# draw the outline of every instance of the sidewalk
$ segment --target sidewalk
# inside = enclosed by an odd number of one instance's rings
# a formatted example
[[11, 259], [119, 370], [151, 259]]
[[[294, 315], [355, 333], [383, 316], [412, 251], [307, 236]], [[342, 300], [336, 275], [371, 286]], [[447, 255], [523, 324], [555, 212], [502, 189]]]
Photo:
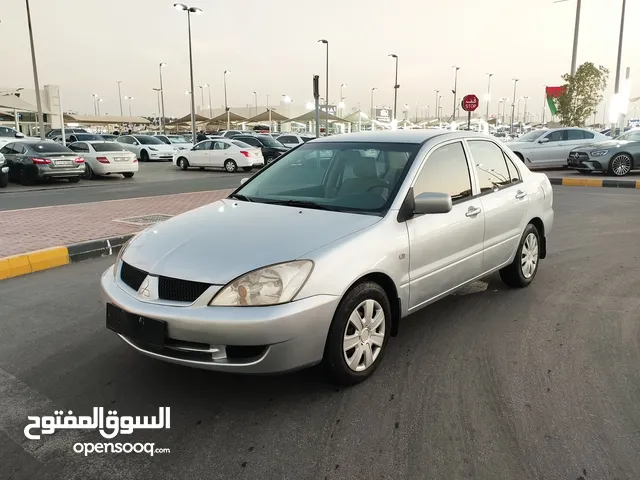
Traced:
[[223, 198], [233, 190], [216, 190], [212, 191], [120, 200], [114, 200], [74, 205], [44, 207], [0, 212], [0, 258], [62, 245], [69, 245], [86, 241], [134, 233], [144, 229], [146, 225], [122, 223], [122, 219], [153, 214], [176, 215]]

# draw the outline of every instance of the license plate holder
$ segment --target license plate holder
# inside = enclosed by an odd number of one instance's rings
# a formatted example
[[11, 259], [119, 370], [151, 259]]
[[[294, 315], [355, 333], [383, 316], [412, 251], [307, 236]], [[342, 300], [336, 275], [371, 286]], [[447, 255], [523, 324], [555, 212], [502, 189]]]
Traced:
[[114, 157], [114, 161], [117, 162], [125, 162], [129, 159], [126, 157]]
[[106, 326], [107, 328], [132, 340], [162, 348], [164, 344], [167, 328], [166, 322], [137, 315], [127, 312], [119, 308], [112, 304], [107, 304], [106, 315]]
[[71, 166], [72, 164], [72, 162], [68, 160], [60, 160], [54, 162], [55, 166]]

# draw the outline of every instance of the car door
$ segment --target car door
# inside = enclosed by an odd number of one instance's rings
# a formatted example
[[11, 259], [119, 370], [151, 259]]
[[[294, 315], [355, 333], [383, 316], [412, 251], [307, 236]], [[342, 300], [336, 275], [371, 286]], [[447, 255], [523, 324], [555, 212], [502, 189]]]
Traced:
[[467, 144], [474, 167], [478, 185], [480, 190], [480, 200], [485, 217], [484, 242], [484, 249], [482, 267], [483, 274], [509, 262], [519, 243], [525, 224], [529, 206], [528, 194], [522, 181], [521, 174], [514, 161], [494, 142], [482, 139], [468, 139]]
[[230, 149], [230, 145], [225, 142], [221, 141], [214, 141], [210, 156], [211, 161], [211, 165], [217, 167], [222, 167], [224, 164], [224, 162], [228, 157], [226, 150]]
[[[562, 152], [566, 147], [566, 130], [562, 129], [549, 132], [536, 142], [533, 147], [533, 152], [530, 158], [532, 164], [537, 167], [551, 167], [555, 164], [559, 164], [558, 159], [562, 156]], [[566, 156], [563, 161], [559, 166], [566, 164]]]
[[190, 165], [195, 166], [211, 166], [210, 152], [212, 147], [212, 141], [204, 141], [195, 145], [190, 152], [189, 157], [189, 161]]
[[459, 140], [435, 147], [428, 155], [413, 184], [414, 196], [427, 192], [440, 192], [452, 195], [453, 209], [445, 214], [420, 215], [412, 218], [406, 222], [410, 245], [410, 292], [409, 309], [417, 309], [426, 303], [434, 300], [481, 274], [484, 230], [484, 213], [480, 200], [474, 193], [473, 178], [462, 141]]

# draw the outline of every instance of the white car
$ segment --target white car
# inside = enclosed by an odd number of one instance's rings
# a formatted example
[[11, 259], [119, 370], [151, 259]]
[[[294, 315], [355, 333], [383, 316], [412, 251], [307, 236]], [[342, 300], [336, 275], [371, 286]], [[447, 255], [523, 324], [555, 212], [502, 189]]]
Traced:
[[193, 146], [191, 150], [185, 150], [177, 152], [173, 158], [173, 163], [181, 169], [186, 170], [190, 167], [198, 167], [203, 170], [206, 167], [216, 167], [223, 168], [228, 172], [232, 173], [238, 171], [239, 167], [245, 171], [249, 171], [254, 167], [259, 167], [264, 165], [264, 160], [261, 149], [253, 147], [243, 142], [225, 139], [219, 139], [215, 140], [205, 140]]
[[301, 144], [310, 141], [316, 138], [313, 136], [303, 135], [289, 134], [285, 133], [277, 137], [277, 140], [285, 146], [289, 148], [296, 147]]
[[120, 144], [115, 142], [93, 141], [85, 142], [74, 142], [67, 147], [80, 154], [85, 160], [85, 178], [90, 179], [102, 175], [121, 174], [126, 178], [132, 178], [139, 167], [138, 161], [136, 155], [126, 149]]
[[170, 145], [178, 149], [183, 150], [189, 149], [194, 145], [187, 138], [181, 135], [163, 135], [159, 134], [154, 136], [159, 139], [167, 145]]
[[521, 136], [514, 141], [505, 143], [529, 168], [547, 168], [566, 167], [569, 154], [572, 150], [578, 147], [610, 139], [604, 135], [593, 131], [581, 128], [559, 128], [555, 129], [540, 129], [529, 132]]
[[166, 144], [156, 137], [148, 135], [124, 135], [119, 137], [116, 141], [129, 151], [135, 154], [137, 158], [141, 161], [158, 160], [171, 161], [175, 152], [178, 151], [177, 147]]
[[16, 141], [16, 139], [24, 139], [26, 135], [10, 127], [0, 126], [0, 148], [8, 143]]

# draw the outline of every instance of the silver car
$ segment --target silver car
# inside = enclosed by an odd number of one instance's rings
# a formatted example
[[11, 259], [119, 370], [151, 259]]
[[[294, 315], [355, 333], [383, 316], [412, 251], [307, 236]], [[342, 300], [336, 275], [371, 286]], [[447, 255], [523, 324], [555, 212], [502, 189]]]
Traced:
[[599, 133], [586, 129], [568, 128], [546, 129], [534, 130], [523, 135], [511, 142], [507, 142], [507, 146], [522, 160], [526, 163], [529, 168], [549, 168], [566, 167], [568, 155], [576, 147], [610, 139]]
[[120, 252], [115, 263], [101, 278], [102, 295], [107, 305], [107, 326], [139, 352], [171, 363], [220, 371], [256, 373], [282, 372], [323, 363], [336, 382], [349, 385], [364, 380], [378, 367], [391, 336], [397, 335], [402, 318], [476, 280], [498, 271], [508, 286], [525, 287], [531, 283], [547, 250], [547, 238], [553, 225], [553, 192], [547, 176], [532, 172], [495, 138], [475, 132], [407, 130], [338, 135], [311, 141], [287, 153], [245, 182], [227, 198], [199, 208], [147, 229], [132, 239]]

